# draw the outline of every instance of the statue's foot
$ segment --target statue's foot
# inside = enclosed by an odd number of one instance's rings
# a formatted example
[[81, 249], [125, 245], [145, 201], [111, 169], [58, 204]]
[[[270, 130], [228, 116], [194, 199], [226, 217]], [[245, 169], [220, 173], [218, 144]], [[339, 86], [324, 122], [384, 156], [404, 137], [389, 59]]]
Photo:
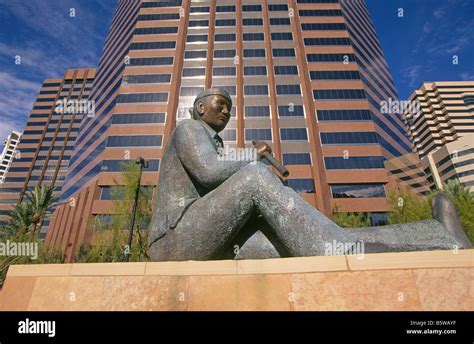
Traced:
[[462, 246], [464, 248], [468, 248], [472, 247], [471, 243], [462, 227], [457, 210], [453, 202], [446, 195], [442, 193], [438, 193], [433, 200], [432, 205], [432, 212], [433, 218], [441, 223], [447, 231], [451, 233]]

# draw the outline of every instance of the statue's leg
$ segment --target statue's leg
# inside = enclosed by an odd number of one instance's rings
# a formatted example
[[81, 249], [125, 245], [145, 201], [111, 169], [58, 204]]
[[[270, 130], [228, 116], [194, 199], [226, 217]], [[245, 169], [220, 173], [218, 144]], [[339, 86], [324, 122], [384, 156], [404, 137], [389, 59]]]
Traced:
[[283, 185], [278, 177], [271, 172], [264, 164], [258, 162], [245, 166], [214, 190], [192, 204], [183, 216], [174, 230], [169, 230], [164, 236], [151, 246], [150, 253], [152, 260], [203, 260], [208, 259], [228, 244], [235, 236], [255, 210], [262, 214], [291, 256], [326, 255], [327, 245], [331, 245], [336, 241], [343, 248], [355, 243], [356, 239], [349, 233], [341, 228], [306, 202], [292, 189]]

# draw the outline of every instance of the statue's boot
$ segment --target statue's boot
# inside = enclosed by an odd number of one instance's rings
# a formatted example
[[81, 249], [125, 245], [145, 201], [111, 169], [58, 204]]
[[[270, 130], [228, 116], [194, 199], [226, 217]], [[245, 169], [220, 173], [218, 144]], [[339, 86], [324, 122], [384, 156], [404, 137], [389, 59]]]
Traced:
[[472, 246], [464, 231], [460, 222], [458, 214], [454, 205], [448, 197], [440, 193], [434, 199], [432, 205], [433, 219], [409, 223], [374, 227], [347, 229], [352, 233], [360, 240], [364, 242], [365, 253], [378, 252], [394, 252], [411, 251], [457, 249], [464, 248], [471, 248]]

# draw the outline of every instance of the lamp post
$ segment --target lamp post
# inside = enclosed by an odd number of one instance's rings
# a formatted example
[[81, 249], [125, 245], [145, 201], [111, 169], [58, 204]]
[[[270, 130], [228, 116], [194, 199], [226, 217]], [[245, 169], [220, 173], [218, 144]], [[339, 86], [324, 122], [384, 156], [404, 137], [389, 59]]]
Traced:
[[135, 222], [137, 208], [139, 193], [141, 185], [141, 180], [143, 169], [148, 167], [148, 161], [146, 161], [143, 157], [139, 157], [135, 162], [135, 163], [140, 165], [140, 171], [138, 180], [138, 184], [135, 192], [134, 203], [132, 211], [132, 215], [131, 224], [129, 232], [128, 243], [128, 250], [125, 255], [125, 261], [128, 263], [131, 250], [131, 247]]

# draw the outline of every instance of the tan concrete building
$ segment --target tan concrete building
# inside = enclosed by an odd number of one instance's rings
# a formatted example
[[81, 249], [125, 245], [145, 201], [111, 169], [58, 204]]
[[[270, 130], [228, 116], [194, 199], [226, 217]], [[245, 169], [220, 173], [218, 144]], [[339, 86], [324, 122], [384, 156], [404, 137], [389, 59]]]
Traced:
[[408, 100], [419, 103], [419, 112], [411, 111], [404, 112], [404, 119], [414, 146], [414, 150], [421, 160], [421, 164], [431, 189], [442, 188], [442, 184], [451, 179], [457, 178], [466, 186], [474, 190], [474, 81], [457, 81], [453, 82], [437, 82], [423, 83], [420, 88], [413, 93]]

